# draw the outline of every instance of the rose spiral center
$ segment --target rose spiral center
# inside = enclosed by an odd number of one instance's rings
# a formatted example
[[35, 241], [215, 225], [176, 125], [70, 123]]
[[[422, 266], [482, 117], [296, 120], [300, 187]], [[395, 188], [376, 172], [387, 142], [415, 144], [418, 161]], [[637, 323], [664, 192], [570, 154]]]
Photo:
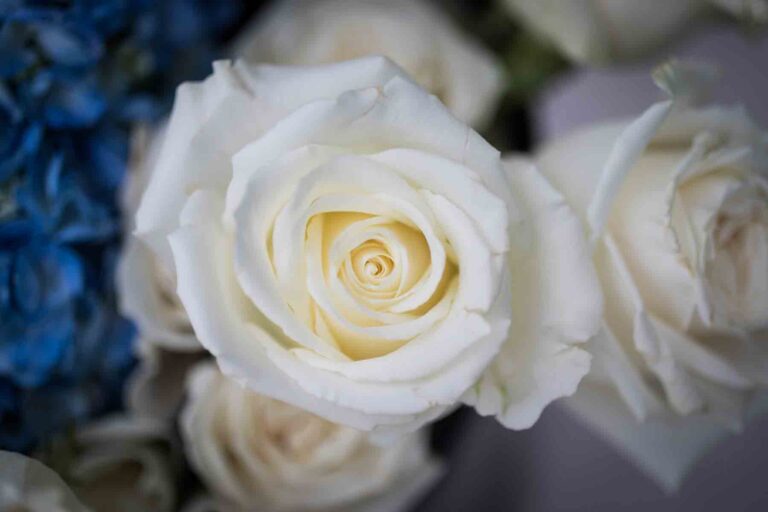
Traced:
[[394, 270], [395, 262], [384, 245], [374, 240], [372, 240], [363, 244], [354, 250], [350, 255], [352, 259], [352, 266], [355, 271], [356, 278], [362, 283], [367, 282], [376, 282], [389, 276]]
[[433, 308], [445, 297], [445, 279], [455, 274], [452, 265], [447, 266], [444, 255], [435, 253], [435, 242], [430, 245], [421, 229], [394, 216], [346, 212], [329, 212], [312, 217], [307, 225], [307, 253], [315, 258], [308, 268], [307, 276], [313, 314], [310, 318], [311, 326], [317, 335], [332, 341], [348, 356], [357, 359], [380, 356], [391, 352], [418, 335], [446, 314], [449, 300], [438, 309]]

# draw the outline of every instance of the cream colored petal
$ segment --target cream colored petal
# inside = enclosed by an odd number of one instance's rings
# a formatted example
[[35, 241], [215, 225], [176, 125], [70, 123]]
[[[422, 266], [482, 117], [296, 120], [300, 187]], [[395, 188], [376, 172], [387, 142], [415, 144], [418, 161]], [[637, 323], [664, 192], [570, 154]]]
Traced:
[[421, 151], [400, 148], [386, 151], [372, 156], [373, 160], [383, 163], [401, 175], [415, 186], [443, 196], [462, 210], [476, 224], [476, 229], [482, 233], [487, 244], [497, 253], [508, 250], [509, 215], [505, 203], [491, 192], [482, 182], [480, 177], [470, 169], [453, 161]]
[[598, 331], [602, 309], [602, 297], [581, 225], [563, 199], [529, 162], [506, 161], [507, 174], [512, 190], [517, 194], [529, 213], [528, 250], [511, 257], [513, 307], [512, 324], [507, 342], [486, 373], [464, 398], [483, 415], [495, 415], [507, 427], [517, 429], [530, 427], [538, 418], [544, 408], [554, 399], [572, 394], [582, 377], [589, 371], [590, 356], [576, 344], [585, 341]]
[[254, 99], [250, 91], [246, 90], [238, 75], [240, 71], [227, 62], [215, 62], [213, 74], [203, 82], [182, 84], [178, 89], [175, 103], [155, 166], [136, 215], [136, 233], [151, 246], [167, 270], [172, 271], [170, 252], [164, 237], [178, 226], [178, 215], [189, 193], [198, 187], [207, 186], [223, 189], [231, 176], [230, 156], [251, 139], [256, 137], [276, 119], [269, 106]]
[[650, 319], [660, 336], [664, 338], [676, 360], [688, 368], [710, 381], [732, 389], [743, 390], [752, 387], [753, 383], [736, 367], [732, 363], [715, 352], [708, 349], [706, 345], [682, 332], [667, 325], [660, 319], [651, 317]]
[[456, 206], [440, 195], [424, 192], [424, 194], [455, 253], [459, 270], [459, 286], [455, 300], [468, 311], [485, 312], [490, 308], [504, 282], [499, 279], [502, 272], [495, 263], [491, 248], [487, 246], [476, 230], [471, 220]]
[[[609, 235], [604, 240], [607, 257], [604, 261], [611, 274], [603, 273], [603, 280], [615, 288], [605, 292], [609, 302], [616, 296], [622, 297], [625, 305], [629, 308], [628, 314], [632, 325], [619, 335], [629, 335], [636, 350], [642, 356], [647, 367], [659, 380], [664, 389], [670, 404], [680, 414], [689, 414], [704, 407], [704, 401], [688, 371], [676, 360], [667, 340], [659, 334], [653, 314], [645, 309], [645, 305], [637, 289], [635, 282], [626, 265], [623, 255]], [[607, 321], [614, 329], [618, 329], [615, 319], [609, 315]]]
[[578, 130], [569, 135], [549, 142], [537, 151], [535, 159], [538, 168], [556, 190], [562, 194], [581, 221], [587, 226], [587, 212], [602, 174], [602, 170], [617, 139], [626, 127], [627, 122], [615, 122], [588, 126]]
[[679, 177], [697, 164], [702, 157], [706, 146], [697, 140], [689, 150], [659, 148], [640, 158], [621, 186], [616, 197], [616, 206], [606, 224], [606, 229], [619, 248], [647, 309], [681, 329], [685, 329], [691, 322], [697, 303], [698, 290], [695, 283], [695, 262], [688, 260], [684, 251], [686, 232], [681, 228], [689, 225], [686, 219], [678, 223], [677, 211], [683, 206], [678, 189]]
[[666, 407], [657, 391], [646, 382], [642, 368], [628, 352], [626, 347], [619, 341], [609, 327], [604, 324], [599, 332], [589, 343], [588, 348], [593, 357], [593, 373], [600, 371], [606, 373], [616, 387], [618, 392], [638, 421], [642, 421], [663, 411]]
[[202, 349], [194, 334], [184, 311], [177, 299], [175, 289], [167, 289], [170, 283], [164, 282], [159, 273], [159, 263], [141, 240], [131, 237], [126, 241], [117, 270], [117, 283], [119, 291], [119, 304], [121, 312], [135, 322], [142, 336], [156, 340], [156, 344], [173, 350], [188, 351], [198, 351]]
[[593, 240], [601, 235], [615, 198], [627, 175], [642, 155], [655, 133], [671, 111], [673, 104], [672, 100], [654, 104], [639, 117], [626, 126], [615, 142], [605, 162], [591, 200], [587, 209], [587, 221], [591, 230], [590, 235]]
[[336, 100], [318, 101], [297, 110], [257, 141], [252, 143], [236, 157], [234, 164], [241, 160], [249, 162], [241, 171], [236, 171], [227, 197], [227, 218], [239, 204], [246, 184], [263, 164], [288, 151], [311, 144], [341, 145], [351, 151], [379, 151], [399, 147], [422, 150], [451, 159], [472, 169], [489, 188], [508, 199], [497, 152], [473, 130], [454, 118], [441, 103], [407, 79], [397, 76], [380, 88], [346, 92]]

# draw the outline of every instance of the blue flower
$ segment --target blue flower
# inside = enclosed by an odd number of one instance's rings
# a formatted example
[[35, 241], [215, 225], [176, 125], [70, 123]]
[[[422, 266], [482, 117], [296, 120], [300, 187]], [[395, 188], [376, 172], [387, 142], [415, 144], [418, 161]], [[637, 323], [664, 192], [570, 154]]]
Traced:
[[116, 313], [113, 276], [122, 230], [117, 199], [125, 172], [131, 127], [137, 122], [152, 122], [169, 109], [173, 89], [181, 81], [205, 76], [215, 53], [213, 42], [238, 14], [234, 2], [207, 2], [203, 0], [71, 0], [66, 2], [38, 0], [7, 0], [0, 4], [0, 448], [27, 449], [72, 425], [119, 407], [123, 382], [133, 363], [134, 326]]
[[82, 264], [77, 255], [67, 248], [34, 241], [14, 251], [0, 253], [0, 276], [3, 290], [0, 308], [0, 328], [3, 338], [0, 348], [0, 374], [25, 387], [35, 387], [45, 383], [52, 371], [61, 360], [72, 341], [75, 330], [74, 298], [82, 293], [84, 285]]

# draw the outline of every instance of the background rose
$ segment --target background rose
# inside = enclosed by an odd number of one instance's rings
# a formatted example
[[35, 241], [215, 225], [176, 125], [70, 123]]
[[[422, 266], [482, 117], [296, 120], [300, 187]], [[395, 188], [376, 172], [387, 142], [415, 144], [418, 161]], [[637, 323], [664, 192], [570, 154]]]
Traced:
[[0, 451], [0, 506], [4, 510], [18, 510], [24, 512], [87, 512], [72, 492], [55, 472], [41, 463], [20, 454], [12, 452]]
[[125, 400], [127, 409], [135, 416], [170, 421], [174, 419], [183, 401], [185, 390], [185, 381], [188, 370], [211, 356], [205, 350], [193, 351], [168, 349], [149, 338], [140, 338], [137, 342], [137, 354], [138, 362], [125, 387]]
[[[687, 93], [696, 91], [692, 79], [700, 75], [694, 67], [672, 66], [661, 69], [661, 84], [681, 97], [654, 105], [634, 121], [591, 126], [545, 147], [536, 158], [543, 172], [562, 191], [590, 228], [596, 247], [594, 257], [606, 297], [606, 313], [602, 332], [589, 344], [595, 363], [588, 381], [570, 402], [585, 419], [616, 439], [666, 486], [676, 485], [690, 461], [726, 427], [739, 428], [751, 390], [768, 383], [768, 346], [764, 345], [768, 319], [768, 136], [754, 125], [742, 109], [722, 107], [694, 108], [686, 106]], [[647, 426], [635, 426], [622, 419], [629, 411], [639, 420], [649, 419]], [[616, 410], [616, 392], [629, 408]]]
[[558, 0], [503, 0], [511, 12], [532, 29], [551, 42], [565, 55], [576, 62], [601, 64], [640, 57], [685, 34], [685, 31], [710, 14], [717, 14], [716, 8], [732, 16], [763, 23], [768, 21], [768, 4], [763, 0], [734, 1], [730, 0], [646, 0], [641, 2], [600, 0], [579, 0], [563, 2]]
[[[219, 63], [209, 80], [181, 87], [151, 180], [137, 215], [137, 231], [166, 269], [175, 269], [181, 298], [201, 343], [215, 355], [222, 370], [259, 392], [363, 430], [409, 431], [451, 409], [476, 382], [465, 398], [485, 414], [497, 414], [507, 426], [528, 428], [551, 400], [572, 392], [588, 367], [588, 355], [571, 344], [588, 338], [595, 330], [601, 300], [577, 222], [552, 228], [553, 219], [570, 219], [567, 207], [532, 167], [504, 176], [498, 153], [386, 59], [371, 58], [317, 67], [282, 67]], [[506, 362], [477, 382], [506, 340]], [[508, 338], [509, 317], [520, 318]], [[510, 232], [515, 245], [508, 259]], [[568, 299], [569, 293], [579, 293], [580, 301]]]
[[373, 446], [363, 432], [331, 423], [302, 410], [252, 392], [219, 373], [213, 364], [204, 364], [194, 370], [190, 378], [188, 400], [181, 418], [182, 433], [190, 461], [216, 497], [214, 501], [218, 510], [258, 510], [263, 512], [281, 510], [332, 510], [337, 511], [402, 510], [428, 488], [440, 474], [440, 465], [429, 456], [426, 433], [413, 434], [386, 448]]
[[146, 126], [140, 126], [134, 132], [132, 139], [132, 152], [129, 164], [129, 171], [121, 198], [123, 215], [128, 221], [126, 225], [126, 241], [117, 267], [117, 281], [120, 312], [137, 324], [141, 339], [136, 345], [139, 357], [160, 357], [148, 353], [154, 350], [151, 345], [173, 351], [192, 352], [202, 350], [176, 292], [175, 276], [172, 270], [159, 263], [154, 255], [144, 242], [131, 233], [136, 228], [133, 221], [143, 193], [154, 171], [165, 127], [162, 125], [153, 132]]
[[235, 54], [255, 63], [304, 64], [330, 63], [372, 55], [383, 55], [393, 60], [404, 69], [421, 85], [441, 99], [457, 117], [470, 124], [477, 126], [485, 123], [493, 113], [503, 89], [502, 70], [493, 55], [459, 31], [443, 12], [420, 0], [278, 0], [240, 36]]
[[127, 222], [125, 246], [118, 263], [117, 280], [120, 311], [138, 325], [139, 336], [135, 343], [135, 353], [139, 361], [125, 385], [125, 403], [131, 415], [158, 420], [172, 421], [178, 412], [184, 396], [186, 375], [189, 369], [209, 356], [197, 339], [176, 290], [175, 274], [160, 263], [148, 246], [140, 239], [133, 235], [135, 215], [155, 167], [166, 127], [164, 123], [153, 130], [143, 124], [134, 130], [129, 170], [121, 198], [121, 206]]
[[116, 415], [105, 418], [78, 429], [74, 437], [73, 455], [62, 471], [78, 498], [93, 511], [136, 512], [171, 512], [176, 502], [173, 468], [170, 455], [171, 426], [161, 421], [129, 415]]

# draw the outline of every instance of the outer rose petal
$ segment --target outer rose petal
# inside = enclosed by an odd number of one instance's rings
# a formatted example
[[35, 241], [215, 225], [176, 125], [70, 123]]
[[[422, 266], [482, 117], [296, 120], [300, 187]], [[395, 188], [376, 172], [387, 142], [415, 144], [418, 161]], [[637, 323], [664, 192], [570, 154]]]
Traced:
[[578, 130], [571, 134], [544, 145], [536, 156], [536, 163], [540, 171], [556, 190], [562, 191], [567, 194], [568, 203], [585, 226], [588, 226], [586, 213], [592, 200], [597, 184], [600, 180], [604, 164], [608, 157], [616, 140], [622, 132], [627, 123], [606, 123]]
[[227, 218], [231, 216], [239, 204], [248, 182], [261, 166], [290, 151], [309, 145], [339, 146], [352, 153], [355, 148], [381, 150], [407, 148], [429, 152], [466, 165], [479, 175], [486, 187], [506, 201], [509, 206], [513, 204], [500, 168], [499, 153], [475, 131], [455, 118], [436, 98], [432, 97], [404, 76], [398, 75], [378, 87], [352, 90], [331, 99], [309, 103], [297, 109], [261, 137], [252, 141], [234, 156], [235, 169], [227, 194]]
[[537, 420], [545, 406], [555, 399], [572, 394], [580, 381], [589, 371], [590, 355], [575, 344], [584, 342], [597, 332], [602, 314], [602, 295], [592, 263], [590, 251], [579, 222], [560, 194], [555, 191], [531, 164], [517, 160], [506, 160], [507, 175], [514, 190], [530, 211], [530, 230], [526, 234], [531, 244], [511, 261], [513, 276], [513, 321], [509, 339], [489, 369], [474, 388], [464, 396], [465, 401], [475, 406], [481, 415], [495, 414], [506, 427], [517, 429], [528, 428]]
[[674, 106], [672, 101], [664, 101], [653, 105], [631, 123], [608, 123], [588, 127], [545, 147], [535, 158], [542, 172], [558, 190], [567, 191], [569, 203], [591, 230], [590, 237], [595, 238], [601, 234], [612, 206], [623, 180], [643, 153]]
[[[700, 417], [695, 421], [682, 417], [670, 415], [639, 422], [612, 388], [586, 381], [573, 396], [563, 402], [579, 419], [601, 434], [669, 492], [676, 490], [687, 472], [700, 456], [732, 432], [722, 426], [722, 422], [713, 417]], [[768, 396], [764, 393], [753, 401], [747, 416], [756, 417], [768, 411]]]
[[380, 86], [403, 72], [388, 60], [379, 56], [331, 65], [311, 67], [269, 66], [248, 67], [239, 62], [234, 64], [224, 61], [214, 63], [214, 73], [203, 82], [182, 84], [179, 88], [162, 147], [157, 158], [157, 167], [153, 173], [138, 210], [136, 220], [136, 231], [154, 249], [168, 269], [172, 268], [171, 255], [164, 237], [179, 225], [177, 217], [189, 192], [200, 186], [223, 190], [231, 179], [231, 157], [245, 145], [261, 136], [265, 130], [299, 106], [320, 98], [334, 98], [346, 90]]
[[186, 320], [186, 313], [179, 307], [164, 300], [163, 294], [167, 293], [157, 275], [158, 265], [149, 249], [138, 239], [131, 237], [126, 241], [117, 271], [117, 283], [120, 291], [119, 298], [121, 312], [135, 322], [142, 336], [155, 340], [157, 345], [170, 349], [189, 352], [201, 350], [200, 345]]
[[614, 201], [622, 183], [636, 162], [642, 155], [655, 133], [669, 114], [673, 105], [673, 101], [666, 101], [655, 104], [640, 116], [625, 127], [614, 143], [605, 163], [587, 212], [587, 220], [591, 229], [590, 235], [594, 239], [601, 234]]

